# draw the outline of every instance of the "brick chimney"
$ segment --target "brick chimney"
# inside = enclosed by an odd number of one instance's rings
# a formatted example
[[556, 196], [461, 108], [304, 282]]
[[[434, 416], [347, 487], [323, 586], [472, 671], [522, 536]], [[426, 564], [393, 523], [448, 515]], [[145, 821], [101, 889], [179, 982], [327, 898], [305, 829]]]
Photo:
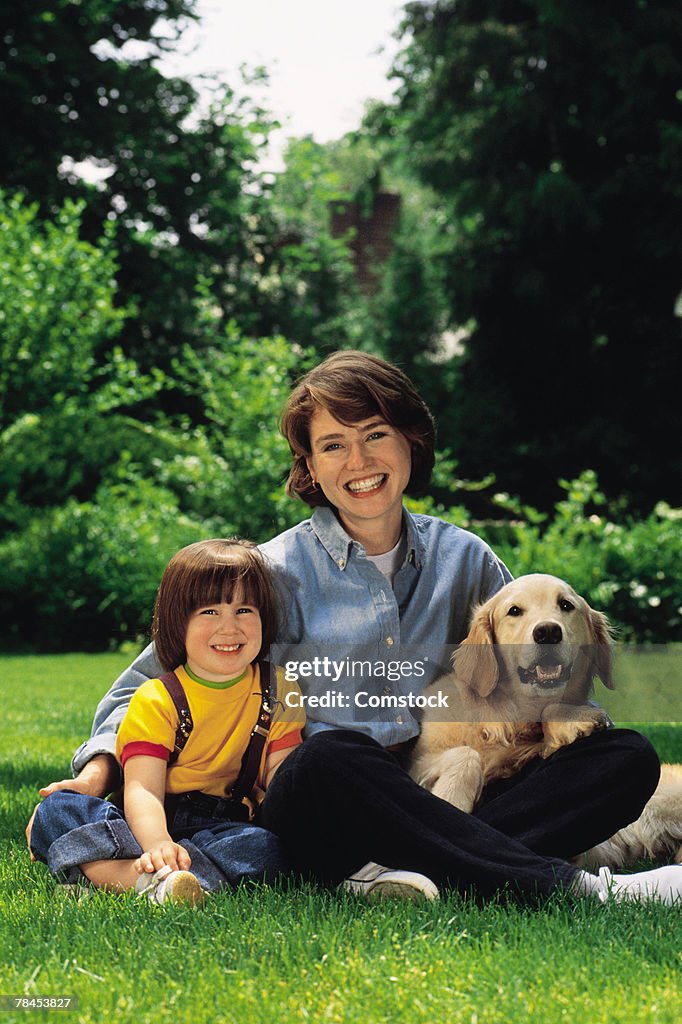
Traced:
[[338, 201], [331, 203], [331, 232], [333, 237], [341, 237], [351, 232], [350, 247], [359, 287], [367, 295], [375, 295], [380, 285], [380, 272], [392, 253], [394, 234], [400, 220], [401, 196], [395, 193], [378, 191], [373, 195], [371, 212], [365, 216], [358, 202]]

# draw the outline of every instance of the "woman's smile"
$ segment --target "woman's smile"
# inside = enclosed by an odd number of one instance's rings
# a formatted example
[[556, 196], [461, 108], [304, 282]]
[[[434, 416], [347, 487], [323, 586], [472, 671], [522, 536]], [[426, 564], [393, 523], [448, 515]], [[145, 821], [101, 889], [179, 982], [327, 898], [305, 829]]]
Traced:
[[383, 485], [387, 478], [386, 474], [379, 474], [359, 480], [354, 480], [345, 484], [345, 488], [355, 495], [369, 493], [378, 490], [379, 487]]

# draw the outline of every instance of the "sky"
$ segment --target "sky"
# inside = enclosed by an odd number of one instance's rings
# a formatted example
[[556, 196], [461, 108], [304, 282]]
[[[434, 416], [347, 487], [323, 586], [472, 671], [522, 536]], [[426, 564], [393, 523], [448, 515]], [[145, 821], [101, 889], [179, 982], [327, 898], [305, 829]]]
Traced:
[[311, 134], [320, 142], [336, 138], [359, 126], [366, 98], [389, 99], [394, 86], [387, 78], [387, 70], [399, 45], [392, 35], [399, 23], [402, 4], [396, 0], [199, 0], [200, 24], [185, 33], [178, 49], [194, 53], [164, 62], [170, 72], [186, 75], [202, 72], [219, 72], [229, 83], [236, 82], [235, 73], [241, 64], [266, 66], [271, 77], [266, 95], [271, 112], [285, 124], [284, 136]]

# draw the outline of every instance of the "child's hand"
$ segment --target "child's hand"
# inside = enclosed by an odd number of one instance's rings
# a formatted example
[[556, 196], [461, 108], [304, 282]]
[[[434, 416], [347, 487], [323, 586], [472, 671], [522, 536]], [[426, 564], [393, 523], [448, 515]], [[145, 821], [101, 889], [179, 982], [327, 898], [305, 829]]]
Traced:
[[187, 851], [180, 845], [170, 840], [163, 840], [152, 847], [136, 860], [134, 866], [138, 873], [151, 873], [167, 865], [173, 870], [188, 870], [191, 865], [191, 858]]

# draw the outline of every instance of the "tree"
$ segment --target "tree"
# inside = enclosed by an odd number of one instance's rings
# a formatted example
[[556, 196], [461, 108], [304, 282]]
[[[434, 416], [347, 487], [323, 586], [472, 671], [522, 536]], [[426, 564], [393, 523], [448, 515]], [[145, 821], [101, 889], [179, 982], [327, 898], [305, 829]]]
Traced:
[[401, 28], [406, 44], [393, 69], [401, 82], [396, 106], [383, 111], [384, 132], [406, 141], [406, 160], [450, 207], [442, 259], [452, 327], [469, 330], [464, 356], [455, 362], [456, 393], [438, 408], [442, 441], [455, 449], [464, 475], [479, 476], [493, 468], [503, 486], [547, 507], [558, 474], [573, 475], [591, 465], [608, 493], [625, 492], [649, 507], [657, 497], [680, 498], [677, 445], [682, 425], [677, 389], [680, 365], [680, 330], [673, 313], [680, 286], [680, 172], [682, 168], [682, 131], [679, 126], [682, 72], [682, 10], [676, 0], [612, 0], [596, 5], [585, 0], [440, 0], [408, 4]]
[[[190, 81], [162, 75], [155, 62], [174, 43], [195, 12], [196, 0], [30, 0], [21, 4], [4, 4], [0, 16], [0, 129], [4, 143], [0, 157], [0, 187], [22, 191], [40, 203], [42, 216], [50, 217], [67, 197], [86, 199], [84, 231], [93, 242], [105, 218], [113, 222], [119, 255], [118, 294], [124, 304], [134, 297], [140, 314], [128, 324], [124, 341], [127, 350], [149, 365], [167, 364], [183, 343], [196, 337], [195, 286], [199, 275], [214, 282], [214, 298], [227, 319], [240, 312], [248, 329], [260, 327], [254, 312], [261, 274], [257, 260], [263, 219], [261, 181], [254, 169], [255, 156], [267, 135], [269, 122], [263, 111], [225, 86], [215, 84], [209, 110]], [[99, 173], [96, 183], [82, 175], [83, 165]]]

